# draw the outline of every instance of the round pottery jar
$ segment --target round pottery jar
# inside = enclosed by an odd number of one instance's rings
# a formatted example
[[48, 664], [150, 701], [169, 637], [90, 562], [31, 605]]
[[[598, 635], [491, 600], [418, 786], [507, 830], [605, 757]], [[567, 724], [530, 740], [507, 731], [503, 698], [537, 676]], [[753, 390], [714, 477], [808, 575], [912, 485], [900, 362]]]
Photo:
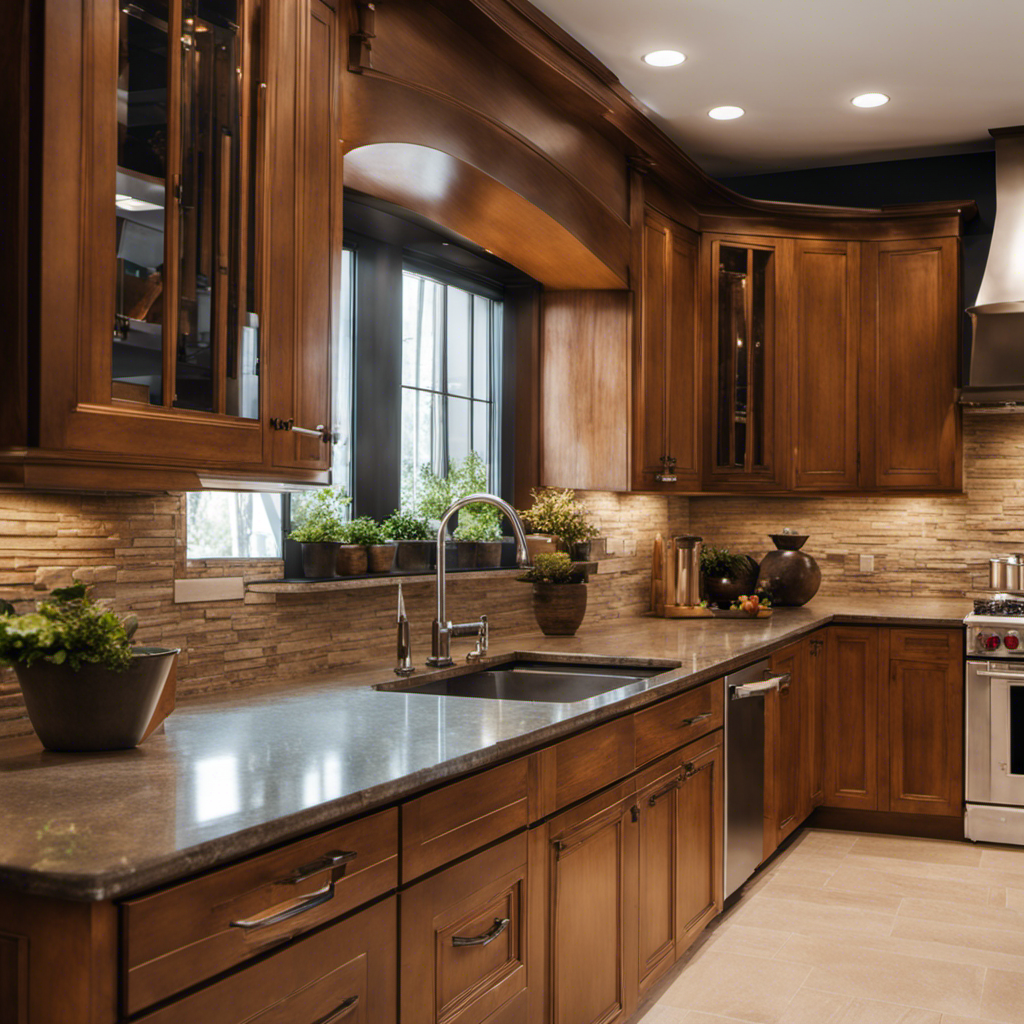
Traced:
[[786, 534], [770, 535], [778, 550], [768, 552], [761, 563], [756, 589], [768, 592], [774, 605], [789, 606], [802, 606], [815, 596], [821, 584], [821, 571], [815, 560], [800, 550], [807, 539], [807, 535]]

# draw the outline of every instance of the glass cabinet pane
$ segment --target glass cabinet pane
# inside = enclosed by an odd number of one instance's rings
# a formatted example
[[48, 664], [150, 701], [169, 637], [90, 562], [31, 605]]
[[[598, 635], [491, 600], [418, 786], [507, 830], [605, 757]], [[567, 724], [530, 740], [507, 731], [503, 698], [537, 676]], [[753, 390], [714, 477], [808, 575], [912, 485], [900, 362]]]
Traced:
[[717, 467], [749, 471], [766, 466], [765, 415], [766, 379], [774, 313], [773, 251], [721, 244], [719, 248], [717, 287], [717, 363], [715, 449]]
[[168, 121], [168, 32], [166, 3], [142, 0], [124, 5], [120, 12], [117, 100], [116, 243], [116, 313], [112, 357], [113, 397], [157, 405], [163, 402], [163, 331], [165, 304], [165, 186], [167, 170]]

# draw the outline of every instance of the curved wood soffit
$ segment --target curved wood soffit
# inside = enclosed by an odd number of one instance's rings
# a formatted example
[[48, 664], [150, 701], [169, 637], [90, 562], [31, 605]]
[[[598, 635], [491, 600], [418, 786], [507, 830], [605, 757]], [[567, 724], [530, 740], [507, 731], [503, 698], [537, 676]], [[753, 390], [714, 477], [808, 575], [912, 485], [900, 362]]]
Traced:
[[553, 289], [626, 289], [631, 238], [629, 227], [549, 159], [505, 129], [454, 105], [374, 75], [349, 76], [346, 92], [345, 124], [352, 127], [345, 139], [344, 184], [417, 212], [477, 243]]

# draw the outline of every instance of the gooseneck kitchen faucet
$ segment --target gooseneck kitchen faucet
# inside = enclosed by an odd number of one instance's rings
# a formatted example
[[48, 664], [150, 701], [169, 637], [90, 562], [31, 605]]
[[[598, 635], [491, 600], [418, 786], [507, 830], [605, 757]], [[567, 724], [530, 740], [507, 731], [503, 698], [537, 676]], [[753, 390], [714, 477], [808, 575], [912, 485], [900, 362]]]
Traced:
[[465, 506], [472, 504], [489, 504], [499, 509], [511, 522], [517, 545], [517, 564], [523, 568], [530, 563], [523, 524], [514, 508], [502, 499], [492, 494], [480, 493], [465, 497], [453, 503], [441, 517], [437, 538], [436, 584], [437, 604], [436, 616], [432, 628], [432, 653], [426, 663], [432, 667], [448, 667], [455, 664], [449, 653], [451, 637], [477, 636], [477, 648], [466, 657], [470, 660], [480, 658], [488, 651], [489, 631], [487, 616], [483, 614], [478, 622], [455, 624], [447, 620], [446, 601], [445, 547], [448, 522], [452, 515]]

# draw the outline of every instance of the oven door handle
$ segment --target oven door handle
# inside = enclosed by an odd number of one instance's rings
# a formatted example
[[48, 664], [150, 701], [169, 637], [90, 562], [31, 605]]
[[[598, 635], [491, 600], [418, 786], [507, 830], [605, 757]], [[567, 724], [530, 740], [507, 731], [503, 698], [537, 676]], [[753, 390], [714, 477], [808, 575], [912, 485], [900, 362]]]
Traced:
[[1003, 672], [976, 670], [973, 671], [973, 675], [984, 678], [995, 678], [1017, 680], [1024, 682], [1024, 672], [1011, 672], [1007, 671]]

